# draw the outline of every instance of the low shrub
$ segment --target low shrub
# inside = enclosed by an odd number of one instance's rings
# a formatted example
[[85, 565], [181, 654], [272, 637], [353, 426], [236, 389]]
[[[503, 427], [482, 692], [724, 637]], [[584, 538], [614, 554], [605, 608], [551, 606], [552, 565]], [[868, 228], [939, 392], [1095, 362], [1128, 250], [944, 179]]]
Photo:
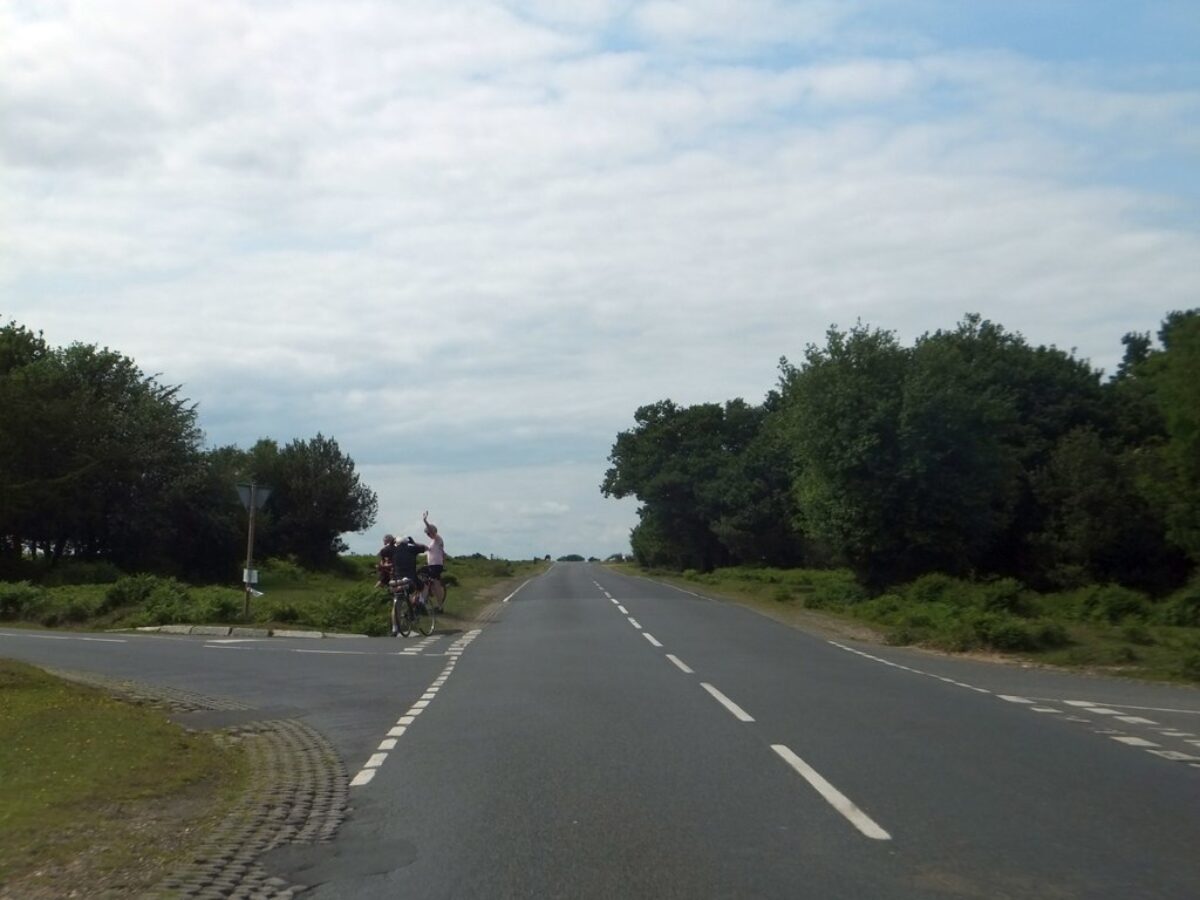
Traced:
[[190, 601], [187, 587], [173, 578], [160, 578], [151, 588], [148, 595], [133, 618], [141, 625], [161, 625], [181, 623], [196, 623], [198, 619], [195, 607]]
[[331, 600], [323, 611], [318, 625], [326, 630], [373, 635], [386, 634], [389, 630], [387, 615], [388, 607], [382, 601], [388, 595], [372, 587], [360, 587], [338, 594]]
[[45, 602], [46, 592], [26, 581], [0, 582], [0, 620], [16, 620], [36, 617]]
[[964, 591], [964, 587], [970, 587], [965, 583], [941, 573], [931, 573], [921, 576], [903, 588], [902, 593], [907, 599], [920, 603], [934, 603], [943, 602], [956, 603], [961, 601]]
[[1137, 591], [1114, 584], [1092, 586], [1081, 590], [1081, 615], [1087, 619], [1115, 624], [1132, 617], [1144, 619], [1149, 611], [1148, 599], [1145, 595]]
[[244, 592], [235, 589], [215, 586], [200, 588], [194, 588], [189, 592], [190, 604], [190, 619], [197, 623], [223, 624], [238, 621], [241, 617], [244, 604]]
[[268, 615], [268, 619], [274, 621], [284, 624], [298, 623], [302, 615], [295, 605], [287, 603], [282, 603], [271, 608]]
[[165, 579], [149, 574], [140, 574], [119, 578], [106, 592], [104, 598], [96, 612], [101, 615], [121, 608], [143, 605], [160, 586], [165, 581], [175, 582], [171, 579]]
[[1200, 578], [1169, 596], [1154, 609], [1153, 618], [1161, 624], [1179, 627], [1200, 627]]
[[991, 612], [999, 612], [1022, 616], [1028, 616], [1032, 610], [1029, 593], [1020, 582], [1013, 578], [1002, 578], [978, 586], [977, 593], [984, 610]]
[[273, 558], [265, 559], [259, 566], [261, 575], [274, 584], [298, 583], [304, 581], [307, 574], [305, 569], [293, 558]]
[[1184, 678], [1195, 681], [1200, 681], [1200, 643], [1194, 643], [1181, 657], [1176, 667], [1176, 674]]
[[1126, 624], [1121, 628], [1120, 634], [1122, 639], [1130, 643], [1143, 646], [1149, 646], [1156, 643], [1156, 639], [1149, 629], [1142, 623], [1138, 621], [1134, 621]]

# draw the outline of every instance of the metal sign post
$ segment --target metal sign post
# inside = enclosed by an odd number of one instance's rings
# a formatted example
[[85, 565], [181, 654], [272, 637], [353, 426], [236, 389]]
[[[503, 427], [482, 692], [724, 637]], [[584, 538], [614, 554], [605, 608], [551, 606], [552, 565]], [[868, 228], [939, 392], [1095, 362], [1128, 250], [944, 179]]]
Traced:
[[247, 508], [249, 517], [246, 559], [243, 576], [244, 590], [243, 620], [249, 621], [251, 596], [258, 593], [252, 587], [258, 580], [258, 573], [253, 567], [253, 549], [255, 526], [255, 512], [264, 505], [271, 492], [270, 488], [252, 483], [238, 483], [237, 489], [243, 505]]

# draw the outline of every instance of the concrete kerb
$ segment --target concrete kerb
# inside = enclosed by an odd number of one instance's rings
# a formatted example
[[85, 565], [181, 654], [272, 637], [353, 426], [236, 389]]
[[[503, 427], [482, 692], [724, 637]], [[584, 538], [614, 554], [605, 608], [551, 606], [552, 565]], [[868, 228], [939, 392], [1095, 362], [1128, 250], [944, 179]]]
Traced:
[[[181, 624], [137, 627], [136, 631], [144, 633], [159, 633], [168, 634], [260, 638], [322, 639], [327, 638], [366, 638], [366, 635], [345, 633], [300, 630], [255, 628], [235, 626], [183, 625]], [[128, 629], [109, 629], [113, 632], [125, 631]]]

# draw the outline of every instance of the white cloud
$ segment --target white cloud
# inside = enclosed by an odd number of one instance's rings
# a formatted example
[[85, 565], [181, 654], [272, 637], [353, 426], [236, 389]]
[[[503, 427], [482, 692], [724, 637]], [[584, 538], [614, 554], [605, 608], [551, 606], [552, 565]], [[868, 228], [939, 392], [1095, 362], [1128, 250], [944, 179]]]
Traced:
[[[456, 503], [450, 519], [478, 523], [479, 550], [493, 552], [570, 537], [561, 553], [621, 550], [634, 507], [599, 497], [605, 451], [639, 405], [667, 397], [682, 403], [761, 398], [774, 384], [776, 360], [859, 318], [910, 338], [976, 310], [1035, 340], [1070, 347], [1112, 369], [1125, 331], [1153, 329], [1166, 310], [1194, 305], [1200, 280], [1195, 198], [1137, 186], [1162, 152], [1183, 155], [1198, 145], [1196, 92], [1158, 78], [1147, 84], [996, 51], [978, 56], [934, 46], [902, 56], [863, 53], [857, 5], [772, 3], [378, 4], [216, 2], [198, 5], [68, 3], [0, 13], [8, 40], [0, 57], [0, 89], [10, 122], [2, 137], [5, 240], [0, 246], [0, 312], [44, 331], [51, 342], [89, 341], [115, 346], [195, 399], [212, 442], [332, 435], [369, 469], [386, 521], [407, 504], [409, 470], [416, 466]], [[1114, 159], [1143, 167], [1122, 178]]]

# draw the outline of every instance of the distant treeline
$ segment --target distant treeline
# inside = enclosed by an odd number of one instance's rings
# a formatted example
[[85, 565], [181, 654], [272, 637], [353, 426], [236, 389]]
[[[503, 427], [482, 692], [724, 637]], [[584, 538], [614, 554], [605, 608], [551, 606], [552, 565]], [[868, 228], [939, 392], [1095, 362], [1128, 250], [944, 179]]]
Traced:
[[180, 396], [180, 387], [162, 385], [118, 352], [82, 344], [52, 349], [39, 334], [11, 321], [0, 329], [0, 581], [66, 562], [103, 563], [125, 571], [145, 571], [202, 579], [235, 580], [245, 556], [248, 517], [236, 492], [236, 483], [254, 481], [272, 488], [268, 502], [256, 518], [255, 558], [291, 556], [306, 566], [329, 565], [345, 547], [339, 536], [371, 526], [377, 510], [376, 494], [360, 482], [353, 463], [332, 438], [321, 436], [285, 444], [263, 438], [246, 451], [233, 446], [204, 449], [195, 405]]
[[736, 400], [682, 407], [666, 400], [637, 409], [634, 429], [618, 434], [601, 489], [606, 496], [639, 498], [639, 520], [631, 535], [633, 554], [642, 565], [704, 570], [727, 565], [848, 566], [867, 584], [879, 588], [935, 571], [962, 577], [1012, 576], [1039, 590], [1110, 581], [1160, 593], [1182, 584], [1200, 561], [1200, 309], [1168, 314], [1154, 340], [1148, 332], [1124, 335], [1124, 361], [1108, 380], [1087, 362], [1052, 346], [1032, 346], [1021, 336], [972, 314], [951, 330], [937, 330], [903, 347], [892, 332], [859, 325], [847, 331], [830, 328], [824, 346], [809, 345], [800, 364], [781, 359], [779, 383], [760, 406]]

